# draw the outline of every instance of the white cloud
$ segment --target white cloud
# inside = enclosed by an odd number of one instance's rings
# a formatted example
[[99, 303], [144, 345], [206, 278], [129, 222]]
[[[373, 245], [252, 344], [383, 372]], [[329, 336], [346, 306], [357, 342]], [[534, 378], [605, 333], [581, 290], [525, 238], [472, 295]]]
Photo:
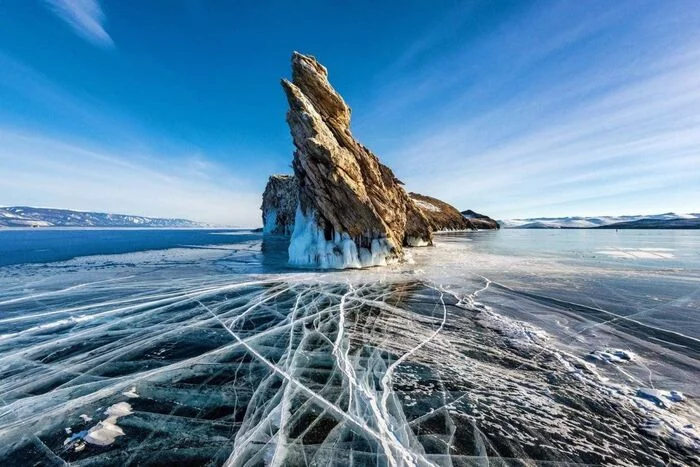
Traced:
[[114, 47], [114, 42], [104, 28], [105, 16], [97, 0], [45, 0], [55, 14], [73, 28], [76, 33], [93, 44], [102, 47]]
[[239, 179], [225, 169], [199, 155], [181, 160], [168, 156], [152, 156], [127, 159], [104, 150], [97, 150], [28, 134], [0, 129], [0, 166], [3, 175], [0, 179], [0, 205], [26, 205], [162, 217], [178, 217], [220, 225], [248, 227], [260, 225], [260, 193], [247, 182]]
[[553, 14], [549, 10], [534, 6], [531, 15], [509, 18], [499, 27], [470, 42], [451, 45], [434, 42], [434, 56], [414, 73], [404, 69], [396, 80], [386, 76], [382, 78], [393, 85], [376, 98], [379, 103], [359, 128], [371, 134], [387, 129], [385, 122], [398, 121], [399, 135], [379, 134], [379, 153], [410, 189], [440, 197], [462, 209], [471, 208], [499, 217], [531, 217], [543, 215], [611, 214], [698, 209], [700, 186], [695, 182], [700, 156], [700, 55], [694, 45], [700, 37], [690, 26], [700, 14], [690, 12], [687, 19], [668, 20], [674, 10], [655, 11], [606, 8], [606, 17]]
[[[0, 87], [5, 86], [23, 98], [27, 115], [42, 114], [51, 116], [48, 123], [38, 120], [29, 125], [22, 123], [24, 114], [16, 108], [9, 111], [0, 108], [0, 205], [26, 205], [162, 217], [177, 217], [227, 226], [256, 226], [261, 224], [259, 208], [263, 179], [250, 174], [256, 173], [257, 167], [237, 167], [230, 169], [217, 162], [202, 149], [178, 138], [144, 128], [140, 122], [105, 105], [98, 100], [76, 97], [30, 67], [0, 52], [0, 68], [8, 72], [0, 75]], [[56, 119], [75, 124], [81, 129], [77, 134], [52, 125]]]

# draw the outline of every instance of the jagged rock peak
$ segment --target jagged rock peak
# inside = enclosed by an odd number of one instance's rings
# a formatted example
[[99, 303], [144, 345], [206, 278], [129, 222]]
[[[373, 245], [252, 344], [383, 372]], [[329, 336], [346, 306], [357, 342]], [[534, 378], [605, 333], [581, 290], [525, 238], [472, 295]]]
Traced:
[[292, 81], [281, 80], [289, 105], [287, 117], [296, 150], [294, 154], [293, 167], [299, 186], [299, 203], [290, 250], [290, 264], [325, 267], [359, 267], [379, 264], [402, 259], [404, 246], [428, 245], [432, 243], [432, 236], [429, 222], [403, 189], [391, 170], [382, 164], [374, 154], [354, 139], [350, 131], [350, 109], [328, 81], [328, 72], [315, 58], [294, 52], [292, 59]]
[[351, 111], [343, 99], [328, 82], [328, 70], [312, 56], [307, 56], [294, 51], [292, 58], [292, 81], [311, 102], [315, 108], [325, 120], [332, 119], [340, 125], [349, 127]]
[[272, 175], [269, 179], [263, 194], [262, 210], [263, 230], [263, 234], [291, 235], [294, 225], [295, 212], [298, 204], [298, 187], [295, 176], [290, 175]]

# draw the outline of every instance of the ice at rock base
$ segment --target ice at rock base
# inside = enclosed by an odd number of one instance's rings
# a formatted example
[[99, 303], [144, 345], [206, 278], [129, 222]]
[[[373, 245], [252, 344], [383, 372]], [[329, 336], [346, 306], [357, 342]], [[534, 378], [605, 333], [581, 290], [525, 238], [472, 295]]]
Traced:
[[409, 236], [407, 240], [408, 245], [412, 247], [420, 247], [429, 246], [430, 244], [429, 242], [421, 238], [417, 237], [413, 237]]
[[277, 210], [271, 209], [264, 214], [264, 220], [263, 233], [268, 234], [274, 231], [277, 225]]
[[316, 215], [313, 211], [306, 216], [300, 207], [297, 207], [293, 232], [288, 250], [289, 254], [289, 265], [303, 267], [315, 267], [325, 269], [342, 269], [381, 266], [396, 262], [396, 259], [392, 257], [391, 248], [386, 238], [376, 238], [371, 240], [371, 249], [360, 247], [359, 250], [353, 239], [346, 233], [334, 232], [332, 240], [326, 240], [324, 232], [316, 222]]

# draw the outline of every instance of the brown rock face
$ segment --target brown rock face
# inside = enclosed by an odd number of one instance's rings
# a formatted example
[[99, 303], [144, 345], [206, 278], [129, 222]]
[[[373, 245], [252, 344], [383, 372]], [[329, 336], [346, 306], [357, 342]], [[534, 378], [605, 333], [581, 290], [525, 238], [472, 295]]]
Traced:
[[451, 205], [440, 200], [432, 197], [412, 192], [409, 194], [413, 201], [421, 210], [428, 220], [434, 232], [445, 231], [468, 230], [495, 230], [500, 228], [497, 222], [489, 217], [470, 210], [460, 212]]
[[497, 221], [485, 215], [477, 213], [471, 210], [467, 210], [461, 212], [461, 213], [475, 229], [484, 230], [497, 230], [501, 228]]
[[428, 220], [433, 231], [471, 230], [473, 230], [471, 223], [455, 208], [449, 204], [435, 198], [411, 192], [410, 196], [414, 202], [421, 210]]
[[287, 235], [291, 235], [294, 227], [295, 214], [298, 203], [298, 188], [295, 177], [290, 175], [272, 175], [269, 179], [263, 194], [262, 210], [263, 230], [263, 234]]
[[384, 166], [372, 152], [354, 139], [349, 128], [351, 110], [328, 82], [326, 69], [312, 57], [294, 53], [292, 60], [292, 81], [283, 80], [282, 84], [290, 106], [287, 117], [296, 150], [294, 154], [293, 166], [299, 187], [299, 206], [290, 248], [290, 264], [326, 267], [358, 267], [378, 264], [402, 258], [404, 246], [432, 244], [431, 224], [413, 202], [388, 167]]

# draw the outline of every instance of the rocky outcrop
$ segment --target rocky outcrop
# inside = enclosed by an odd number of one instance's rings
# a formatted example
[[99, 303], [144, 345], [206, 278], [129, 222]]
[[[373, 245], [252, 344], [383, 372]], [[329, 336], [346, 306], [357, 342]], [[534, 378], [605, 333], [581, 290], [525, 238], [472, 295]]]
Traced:
[[483, 230], [497, 230], [501, 228], [497, 221], [485, 215], [480, 214], [475, 212], [471, 210], [467, 210], [461, 212], [461, 213], [473, 227], [474, 229]]
[[429, 245], [433, 242], [429, 221], [404, 190], [390, 169], [381, 163], [373, 153], [354, 139], [350, 129], [351, 110], [329, 83], [327, 70], [313, 57], [294, 53], [292, 59], [292, 81], [283, 80], [282, 85], [289, 104], [287, 119], [296, 149], [293, 161], [294, 172], [298, 182], [299, 204], [296, 211], [294, 229], [289, 249], [290, 264], [302, 266], [329, 267], [360, 267], [384, 264], [403, 259], [403, 247]]
[[473, 225], [454, 207], [438, 199], [412, 192], [411, 191], [410, 196], [414, 202], [421, 210], [428, 220], [433, 231], [449, 231], [470, 230], [474, 229]]
[[295, 177], [290, 175], [272, 175], [269, 179], [263, 194], [262, 210], [263, 230], [263, 234], [291, 235], [294, 227], [294, 223], [296, 208], [298, 204], [298, 187]]

